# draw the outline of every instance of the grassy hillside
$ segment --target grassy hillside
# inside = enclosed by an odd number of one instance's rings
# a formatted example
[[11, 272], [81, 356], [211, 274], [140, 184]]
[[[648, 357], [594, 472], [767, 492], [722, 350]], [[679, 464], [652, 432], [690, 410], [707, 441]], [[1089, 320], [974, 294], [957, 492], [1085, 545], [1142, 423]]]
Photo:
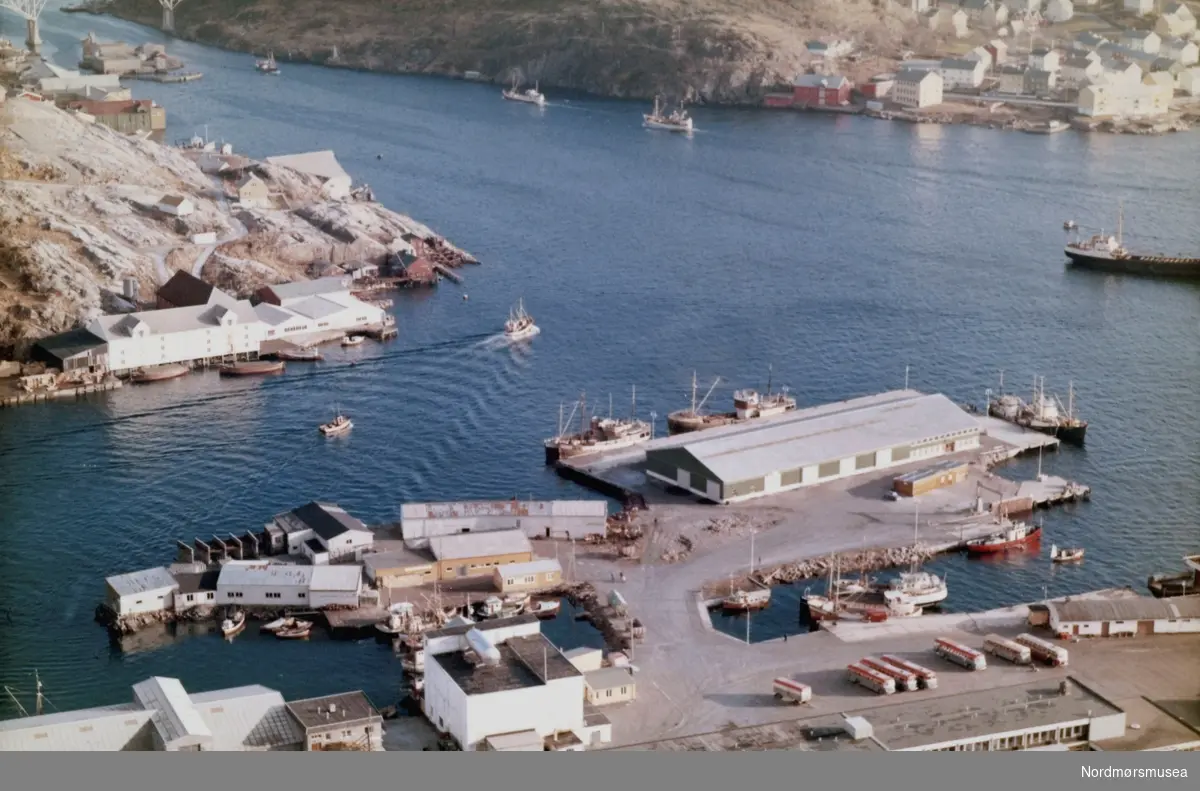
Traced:
[[[872, 50], [888, 53], [898, 48], [908, 26], [907, 13], [888, 0], [338, 0], [187, 0], [175, 11], [178, 35], [236, 50], [275, 54], [320, 63], [328, 61], [336, 45], [339, 65], [385, 71], [459, 75], [469, 70], [503, 83], [515, 76], [550, 87], [572, 88], [602, 95], [645, 98], [658, 93], [694, 100], [737, 103], [755, 101], [774, 84], [785, 83], [806, 63], [804, 41], [820, 34], [837, 34], [860, 40]], [[161, 8], [156, 0], [113, 0], [106, 6], [112, 14], [152, 25], [161, 23]]]

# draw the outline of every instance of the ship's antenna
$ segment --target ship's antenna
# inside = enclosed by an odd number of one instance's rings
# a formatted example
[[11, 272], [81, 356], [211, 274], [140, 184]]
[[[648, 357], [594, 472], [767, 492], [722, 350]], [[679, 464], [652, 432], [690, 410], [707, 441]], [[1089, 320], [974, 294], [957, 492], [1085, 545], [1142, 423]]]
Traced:
[[1119, 204], [1117, 239], [1118, 248], [1123, 246], [1123, 199]]
[[691, 393], [691, 411], [693, 415], [696, 413], [696, 404], [697, 382], [696, 371], [693, 372], [693, 377]]
[[766, 391], [766, 395], [770, 395], [772, 383], [773, 371], [773, 364], [769, 364], [768, 381]]
[[587, 417], [586, 408], [585, 393], [581, 390], [580, 402], [579, 402], [581, 414], [581, 431], [586, 434], [587, 430]]
[[631, 419], [636, 418], [636, 385], [632, 385], [631, 404]]
[[610, 395], [610, 407], [609, 418], [612, 419], [613, 413], [613, 400], [611, 392]]

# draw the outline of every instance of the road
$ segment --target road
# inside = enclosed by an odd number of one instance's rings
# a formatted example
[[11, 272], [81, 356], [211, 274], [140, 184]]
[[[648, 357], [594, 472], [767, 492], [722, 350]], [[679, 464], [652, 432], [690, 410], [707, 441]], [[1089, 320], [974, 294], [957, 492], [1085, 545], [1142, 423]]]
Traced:
[[[214, 244], [204, 246], [194, 261], [190, 271], [193, 276], [199, 278], [207, 261], [219, 246], [239, 240], [248, 234], [248, 230], [243, 223], [234, 216], [226, 198], [222, 196], [216, 200], [234, 230], [220, 239]], [[171, 246], [164, 248], [157, 248], [153, 253], [155, 261], [156, 274], [160, 286], [166, 283], [172, 275], [166, 265], [166, 257], [178, 246]]]
[[1072, 102], [1042, 100], [1038, 98], [1004, 94], [962, 94], [949, 92], [944, 94], [944, 100], [961, 101], [974, 101], [981, 100], [991, 102], [997, 102], [1017, 106], [1035, 106], [1064, 109], [1073, 109], [1077, 106]]

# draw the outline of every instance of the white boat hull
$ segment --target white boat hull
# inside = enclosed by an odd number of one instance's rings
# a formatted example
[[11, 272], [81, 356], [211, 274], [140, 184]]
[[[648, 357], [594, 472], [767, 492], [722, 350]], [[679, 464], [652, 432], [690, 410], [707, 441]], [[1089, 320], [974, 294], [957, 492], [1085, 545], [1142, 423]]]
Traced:
[[647, 128], [664, 131], [686, 133], [690, 133], [694, 130], [692, 125], [680, 125], [664, 123], [651, 120], [648, 118], [644, 120]]
[[513, 332], [505, 332], [505, 338], [510, 341], [518, 341], [528, 339], [540, 334], [540, 328], [534, 325], [527, 328]]
[[532, 97], [520, 94], [515, 94], [508, 91], [503, 91], [502, 94], [505, 99], [518, 102], [532, 104], [541, 107], [545, 106], [545, 98], [541, 96], [537, 97]]

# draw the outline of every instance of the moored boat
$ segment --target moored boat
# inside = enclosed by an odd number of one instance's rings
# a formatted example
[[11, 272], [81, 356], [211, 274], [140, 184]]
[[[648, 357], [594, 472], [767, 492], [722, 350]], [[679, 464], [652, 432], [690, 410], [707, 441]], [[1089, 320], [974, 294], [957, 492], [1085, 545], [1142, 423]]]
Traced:
[[1083, 559], [1085, 551], [1083, 548], [1060, 548], [1053, 544], [1050, 551], [1050, 557], [1052, 562], [1059, 563], [1079, 561]]
[[544, 441], [546, 464], [552, 464], [559, 460], [631, 447], [651, 439], [652, 425], [636, 418], [636, 387], [633, 391], [633, 408], [629, 418], [621, 418], [592, 416], [588, 422], [585, 399], [582, 394], [576, 406], [581, 415], [580, 431], [567, 434], [565, 426], [560, 420], [559, 434]]
[[184, 376], [190, 373], [190, 368], [185, 365], [177, 363], [158, 365], [140, 368], [130, 376], [130, 380], [135, 383], [146, 383], [170, 380]]
[[967, 541], [965, 545], [966, 550], [969, 555], [982, 555], [1002, 553], [1013, 551], [1022, 551], [1039, 542], [1042, 534], [1042, 527], [1022, 522], [1009, 523], [1004, 529], [987, 536]]
[[1067, 404], [1065, 408], [1056, 396], [1047, 396], [1044, 386], [1044, 377], [1035, 377], [1032, 399], [1028, 404], [1015, 394], [1003, 394], [1003, 375], [999, 385], [1002, 394], [988, 403], [989, 415], [1028, 429], [1052, 436], [1064, 442], [1081, 446], [1085, 443], [1088, 422], [1075, 416], [1073, 383], [1069, 383]]
[[221, 366], [218, 370], [221, 376], [249, 376], [273, 374], [283, 372], [286, 368], [284, 361], [259, 360], [255, 361], [239, 362]]
[[222, 621], [220, 628], [223, 636], [227, 638], [235, 636], [244, 629], [246, 621], [245, 613], [238, 611], [230, 615]]
[[[1123, 206], [1118, 215], [1117, 236], [1105, 235], [1103, 231], [1086, 239], [1076, 239], [1068, 243], [1063, 250], [1074, 267], [1105, 272], [1154, 277], [1190, 279], [1200, 279], [1200, 257], [1132, 253], [1123, 246]], [[1074, 231], [1079, 227], [1073, 222], [1064, 223], [1065, 230]]]
[[291, 626], [280, 629], [274, 633], [277, 638], [282, 639], [304, 639], [310, 636], [313, 625], [312, 622], [303, 620], [296, 620]]
[[343, 338], [340, 344], [344, 347], [352, 347], [360, 345], [365, 341], [365, 336], [359, 335], [351, 335]]
[[263, 624], [260, 628], [261, 632], [274, 633], [285, 628], [293, 626], [296, 619], [284, 616], [276, 619], [270, 622]]
[[669, 434], [674, 435], [713, 428], [732, 423], [774, 416], [797, 408], [796, 398], [789, 396], [786, 386], [779, 392], [772, 392], [772, 377], [773, 373], [769, 372], [766, 394], [761, 394], [753, 389], [742, 389], [734, 392], [733, 397], [735, 410], [731, 412], [715, 413], [705, 413], [702, 408], [720, 381], [718, 377], [700, 402], [696, 402], [696, 380], [694, 374], [692, 388], [692, 403], [690, 408], [669, 413], [667, 420]]
[[289, 350], [282, 350], [276, 353], [277, 359], [287, 361], [319, 361], [323, 360], [323, 355], [317, 348], [298, 348]]
[[534, 603], [530, 608], [530, 612], [540, 618], [552, 618], [558, 615], [561, 608], [561, 600], [553, 599], [555, 600], [541, 600]]
[[768, 588], [749, 591], [736, 590], [724, 598], [721, 603], [721, 609], [726, 612], [747, 612], [768, 608], [772, 591]]

